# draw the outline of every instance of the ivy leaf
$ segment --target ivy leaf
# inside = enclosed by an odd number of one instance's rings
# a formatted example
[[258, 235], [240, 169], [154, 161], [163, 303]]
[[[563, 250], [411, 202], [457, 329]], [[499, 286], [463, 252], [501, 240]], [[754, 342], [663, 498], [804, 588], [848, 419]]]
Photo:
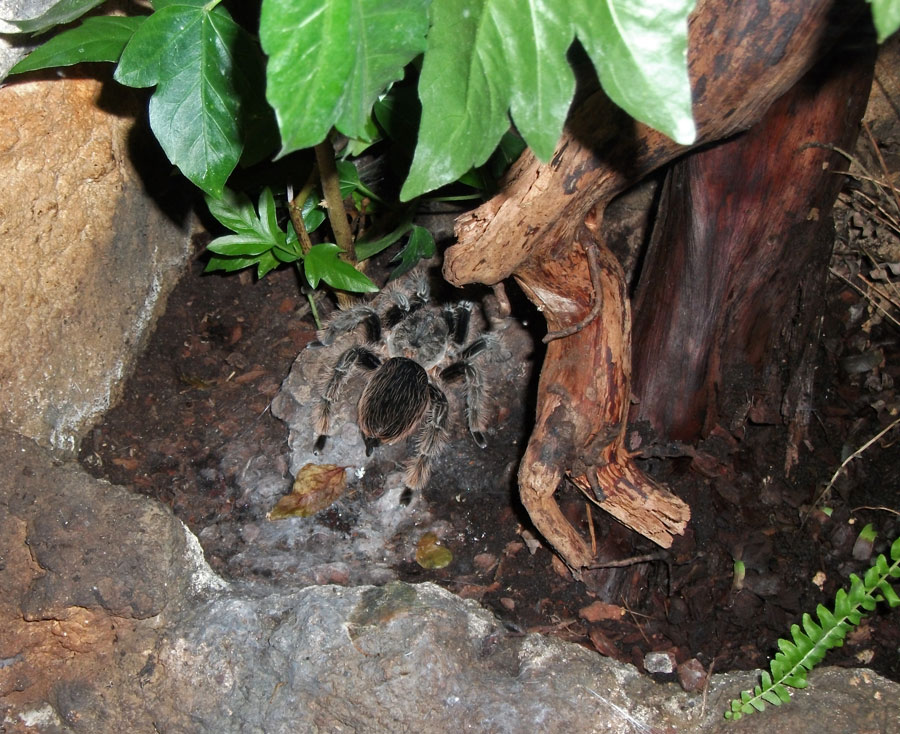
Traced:
[[55, 26], [71, 22], [84, 14], [105, 0], [60, 0], [45, 9], [40, 15], [26, 19], [2, 19], [8, 23], [16, 27], [20, 32], [36, 34]]
[[[291, 249], [288, 245], [286, 233], [278, 226], [274, 198], [270, 189], [266, 188], [261, 193], [256, 213], [247, 197], [225, 189], [221, 198], [206, 197], [207, 206], [214, 217], [235, 233], [216, 238], [207, 245], [207, 249], [220, 257], [211, 259], [207, 266], [206, 271], [217, 269], [232, 270], [257, 264], [260, 277], [282, 262], [291, 262], [298, 258], [278, 257], [276, 250], [282, 249], [286, 255], [291, 255]], [[239, 267], [222, 267], [223, 259], [233, 259], [242, 263]]]
[[319, 144], [333, 126], [350, 138], [365, 138], [370, 111], [378, 96], [389, 84], [403, 77], [404, 66], [425, 49], [425, 35], [428, 29], [427, 4], [418, 0], [264, 0], [260, 20], [260, 40], [268, 58], [268, 100], [275, 110], [282, 138], [282, 154]]
[[87, 19], [78, 27], [61, 32], [36, 49], [24, 59], [13, 66], [9, 73], [13, 74], [54, 67], [68, 66], [83, 62], [111, 62], [118, 61], [124, 48], [145, 18], [139, 17], [101, 16]]
[[313, 246], [304, 258], [304, 271], [308, 282], [312, 288], [317, 288], [321, 279], [334, 288], [352, 292], [376, 292], [379, 288], [366, 276], [357, 270], [353, 266], [339, 258], [341, 251], [339, 247], [332, 243], [322, 243]]
[[604, 91], [613, 101], [636, 119], [666, 134], [678, 143], [691, 144], [697, 134], [692, 117], [691, 94], [687, 69], [687, 20], [696, 0], [578, 0], [573, 16], [578, 37], [595, 66]]
[[434, 238], [430, 231], [418, 225], [413, 225], [409, 240], [402, 250], [391, 259], [391, 263], [399, 262], [398, 266], [391, 274], [389, 280], [394, 280], [412, 269], [422, 260], [432, 257], [435, 253], [436, 247]]
[[601, 84], [611, 99], [639, 120], [686, 144], [695, 138], [687, 64], [687, 19], [695, 0], [559, 0], [515, 2], [511, 0], [433, 0], [432, 24], [419, 82], [422, 113], [418, 146], [400, 198], [407, 200], [455, 180], [469, 170], [484, 163], [509, 125], [508, 112], [527, 143], [541, 157], [548, 160], [558, 139], [575, 88], [565, 52], [576, 34], [596, 67]]
[[503, 50], [504, 42], [500, 29], [493, 20], [488, 6], [492, 0], [436, 0], [431, 5], [432, 25], [419, 79], [419, 94], [422, 105], [419, 139], [407, 179], [399, 196], [405, 201], [458, 179], [470, 169], [485, 162], [509, 127], [508, 109], [510, 100], [508, 61]]
[[241, 156], [241, 120], [245, 112], [236, 80], [240, 66], [253, 62], [254, 52], [253, 43], [248, 34], [236, 24], [221, 6], [208, 10], [203, 6], [184, 2], [163, 7], [144, 22], [124, 49], [114, 78], [125, 85], [140, 87], [158, 85], [150, 101], [150, 125], [169, 159], [197, 186], [215, 197], [221, 196], [225, 182]]
[[894, 0], [867, 0], [870, 4], [873, 18], [873, 22], [877, 32], [878, 42], [882, 43], [890, 36], [900, 28], [900, 4]]

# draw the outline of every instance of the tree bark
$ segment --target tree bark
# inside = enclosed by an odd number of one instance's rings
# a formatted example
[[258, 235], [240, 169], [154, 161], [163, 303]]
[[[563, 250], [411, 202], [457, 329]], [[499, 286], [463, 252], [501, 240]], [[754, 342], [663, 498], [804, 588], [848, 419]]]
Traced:
[[[552, 496], [566, 475], [592, 499], [628, 525], [666, 548], [684, 528], [690, 514], [686, 504], [640, 472], [622, 443], [631, 395], [630, 314], [622, 271], [601, 237], [603, 212], [612, 198], [648, 173], [690, 150], [631, 120], [597, 92], [575, 111], [552, 160], [543, 165], [527, 152], [511, 170], [502, 193], [457, 222], [458, 244], [446, 251], [444, 277], [458, 285], [475, 282], [493, 284], [513, 275], [545, 316], [550, 330], [562, 337], [549, 343], [538, 390], [537, 421], [519, 471], [519, 491], [535, 525], [573, 569], [589, 567], [593, 561], [589, 545], [564, 517]], [[832, 42], [834, 7], [830, 0], [747, 2], [718, 0], [700, 0], [689, 24], [689, 61], [699, 145], [730, 136], [755, 124], [775, 100], [793, 86]], [[839, 15], [846, 23], [855, 13], [844, 7]]]
[[[820, 311], [809, 297], [821, 292], [834, 239], [830, 210], [844, 180], [838, 174], [849, 166], [846, 157], [816, 144], [852, 149], [868, 96], [874, 59], [872, 46], [858, 47], [854, 37], [843, 44], [770, 108], [764, 118], [748, 132], [677, 161], [668, 174], [658, 220], [635, 296], [634, 391], [639, 400], [632, 417], [649, 422], [657, 435], [667, 440], [691, 441], [708, 434], [717, 423], [734, 432], [746, 418], [758, 424], [791, 421], [794, 415], [782, 415], [787, 388], [813, 333], [813, 323]], [[748, 393], [747, 382], [757, 385]]]

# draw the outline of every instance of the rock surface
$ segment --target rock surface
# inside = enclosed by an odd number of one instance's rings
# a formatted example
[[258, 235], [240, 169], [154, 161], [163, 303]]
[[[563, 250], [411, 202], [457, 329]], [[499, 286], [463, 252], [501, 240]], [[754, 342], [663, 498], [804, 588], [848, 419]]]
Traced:
[[78, 439], [117, 397], [124, 379], [181, 271], [190, 249], [185, 217], [173, 212], [164, 213], [148, 194], [133, 162], [133, 147], [151, 148], [135, 130], [134, 119], [144, 104], [140, 94], [117, 93], [114, 108], [103, 95], [103, 83], [84, 77], [7, 84], [0, 89], [0, 168], [4, 173], [4, 184], [0, 190], [0, 246], [5, 254], [0, 265], [0, 383], [0, 425], [67, 453], [75, 450]]
[[[0, 432], [0, 682], [0, 730], [7, 732], [342, 732], [451, 732], [725, 732], [722, 714], [728, 699], [755, 682], [752, 672], [713, 676], [706, 696], [686, 693], [672, 683], [658, 684], [634, 669], [567, 642], [535, 635], [514, 635], [485, 610], [431, 584], [344, 587], [322, 586], [289, 589], [226, 582], [214, 575], [204, 563], [197, 541], [168, 510], [148, 499], [86, 476], [78, 466], [57, 463], [31, 440]], [[733, 732], [887, 732], [900, 730], [900, 686], [864, 670], [825, 669], [812, 673], [808, 690], [796, 692], [792, 704], [744, 719]]]

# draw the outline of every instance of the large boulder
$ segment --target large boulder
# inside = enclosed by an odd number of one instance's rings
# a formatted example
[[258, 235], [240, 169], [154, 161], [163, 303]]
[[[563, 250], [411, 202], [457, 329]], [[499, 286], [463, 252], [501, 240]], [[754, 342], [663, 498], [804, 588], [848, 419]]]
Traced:
[[[349, 732], [442, 734], [446, 732], [713, 732], [726, 730], [722, 715], [728, 700], [756, 681], [753, 672], [713, 676], [706, 692], [687, 693], [673, 683], [656, 683], [632, 667], [562, 640], [512, 632], [487, 611], [432, 584], [342, 587], [334, 585], [284, 588], [272, 583], [252, 585], [221, 580], [204, 562], [198, 542], [170, 512], [157, 503], [86, 475], [76, 464], [60, 464], [30, 440], [0, 430], [0, 731], [11, 733], [230, 732]], [[831, 669], [812, 672], [808, 689], [795, 693], [792, 703], [745, 719], [738, 728], [745, 733], [780, 731], [795, 734], [862, 731], [900, 731], [900, 686], [867, 671]]]
[[[189, 254], [189, 232], [182, 215], [163, 212], [148, 192], [132, 161], [131, 148], [154, 148], [135, 131], [135, 121], [145, 103], [142, 95], [125, 90], [116, 92], [114, 108], [103, 98], [104, 84], [92, 78], [61, 78], [8, 84], [0, 89], [0, 169], [5, 177], [0, 192], [0, 361], [0, 425], [66, 452], [73, 452], [81, 435], [113, 404], [130, 369]], [[167, 170], [160, 152], [156, 169]]]

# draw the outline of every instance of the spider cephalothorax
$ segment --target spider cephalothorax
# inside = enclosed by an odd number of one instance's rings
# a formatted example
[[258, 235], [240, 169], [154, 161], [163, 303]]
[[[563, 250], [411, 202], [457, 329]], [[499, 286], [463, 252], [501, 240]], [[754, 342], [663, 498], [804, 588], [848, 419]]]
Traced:
[[415, 454], [407, 466], [406, 483], [412, 489], [422, 488], [429, 478], [432, 462], [446, 443], [450, 406], [447, 396], [438, 383], [462, 379], [465, 385], [465, 411], [471, 436], [480, 447], [485, 448], [484, 378], [476, 363], [479, 357], [495, 349], [497, 340], [493, 334], [484, 334], [467, 343], [473, 305], [467, 300], [440, 308], [429, 304], [429, 289], [425, 275], [415, 276], [415, 290], [411, 295], [395, 289], [391, 294], [392, 304], [382, 315], [368, 305], [353, 306], [338, 312], [318, 337], [322, 345], [331, 346], [339, 336], [362, 328], [365, 337], [342, 352], [323, 382], [316, 427], [318, 434], [317, 449], [323, 448], [329, 432], [332, 410], [350, 376], [357, 367], [371, 372], [357, 405], [357, 424], [363, 436], [368, 454], [381, 443], [389, 444], [405, 439], [418, 429]]

